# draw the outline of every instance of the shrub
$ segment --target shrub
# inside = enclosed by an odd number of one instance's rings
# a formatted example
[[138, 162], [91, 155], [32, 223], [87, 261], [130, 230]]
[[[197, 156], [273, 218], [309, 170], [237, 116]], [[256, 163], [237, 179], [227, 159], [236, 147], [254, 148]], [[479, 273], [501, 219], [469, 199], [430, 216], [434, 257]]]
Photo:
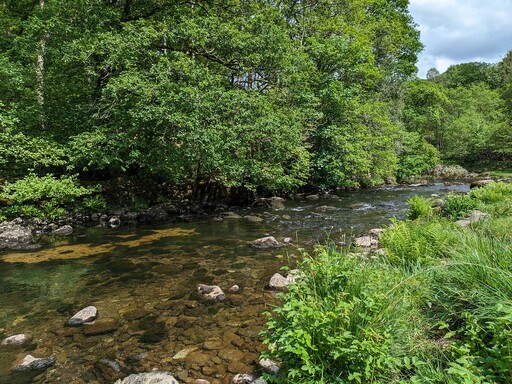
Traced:
[[3, 187], [3, 191], [0, 195], [0, 199], [5, 199], [9, 201], [10, 205], [2, 209], [3, 214], [8, 217], [12, 217], [20, 215], [32, 217], [38, 217], [51, 219], [55, 219], [65, 215], [67, 209], [71, 209], [84, 197], [99, 191], [99, 187], [92, 187], [88, 188], [78, 185], [77, 176], [63, 176], [58, 179], [51, 174], [41, 177], [31, 174], [13, 183], [6, 183]]
[[430, 217], [433, 212], [432, 206], [430, 200], [419, 196], [414, 196], [407, 201], [408, 206], [407, 219], [414, 220], [421, 217]]
[[469, 195], [464, 195], [450, 194], [446, 199], [442, 207], [444, 215], [453, 220], [457, 220], [462, 219], [465, 215], [474, 210], [478, 206], [478, 202]]
[[362, 265], [358, 259], [324, 249], [314, 258], [307, 257], [301, 266], [304, 276], [285, 296], [283, 305], [275, 309], [273, 318], [268, 324], [268, 329], [264, 334], [271, 351], [265, 356], [280, 359], [282, 375], [277, 378], [267, 377], [272, 381], [280, 383], [348, 383], [391, 382], [393, 377], [403, 375], [404, 365], [414, 365], [418, 358], [408, 354], [412, 348], [405, 342], [396, 342], [406, 333], [410, 343], [415, 343], [414, 333], [421, 329], [411, 315], [415, 312], [408, 297], [404, 298], [404, 289], [410, 288], [408, 293], [415, 290], [404, 284], [404, 288], [391, 291], [390, 287], [396, 287], [399, 276], [393, 270], [385, 271], [370, 264]]

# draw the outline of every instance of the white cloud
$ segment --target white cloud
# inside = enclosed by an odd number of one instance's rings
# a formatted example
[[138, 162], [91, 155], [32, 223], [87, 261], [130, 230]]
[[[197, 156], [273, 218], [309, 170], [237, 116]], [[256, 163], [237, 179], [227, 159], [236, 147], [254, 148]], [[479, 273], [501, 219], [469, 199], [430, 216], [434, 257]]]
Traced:
[[409, 9], [421, 33], [421, 39], [426, 48], [420, 55], [418, 64], [420, 77], [424, 77], [429, 68], [435, 67], [441, 72], [445, 71], [449, 66], [458, 63], [474, 61], [497, 62], [512, 48], [512, 0], [411, 0]]

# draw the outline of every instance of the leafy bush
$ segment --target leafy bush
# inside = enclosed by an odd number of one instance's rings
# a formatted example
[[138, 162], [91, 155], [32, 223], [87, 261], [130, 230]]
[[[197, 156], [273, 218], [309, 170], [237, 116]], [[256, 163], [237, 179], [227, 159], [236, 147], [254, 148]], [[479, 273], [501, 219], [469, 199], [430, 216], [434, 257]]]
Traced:
[[58, 179], [51, 174], [41, 177], [31, 174], [13, 183], [6, 183], [3, 187], [3, 191], [0, 195], [0, 199], [5, 199], [9, 201], [10, 205], [2, 209], [4, 215], [8, 217], [12, 217], [20, 215], [32, 217], [37, 217], [55, 219], [64, 216], [67, 209], [73, 208], [76, 202], [87, 196], [99, 191], [99, 187], [92, 187], [88, 188], [78, 185], [77, 176], [63, 176]]
[[[411, 315], [414, 311], [408, 298], [404, 298], [401, 288], [390, 293], [390, 287], [397, 287], [397, 275], [392, 271], [385, 271], [370, 264], [361, 266], [359, 260], [331, 251], [323, 250], [314, 258], [307, 257], [301, 266], [304, 276], [285, 296], [283, 305], [275, 310], [273, 319], [268, 323], [268, 329], [264, 334], [271, 351], [265, 356], [280, 359], [283, 376], [267, 379], [279, 383], [364, 383], [373, 382], [390, 383], [393, 377], [400, 376], [405, 365], [411, 366], [418, 362], [418, 357], [409, 353], [412, 347], [406, 343], [397, 343], [397, 339], [402, 337], [401, 328], [408, 336], [411, 343], [415, 341], [414, 333], [421, 329]], [[404, 289], [411, 287], [404, 284]]]
[[399, 159], [397, 175], [399, 181], [403, 181], [415, 176], [418, 176], [429, 173], [440, 161], [439, 153], [435, 147], [428, 143], [415, 132], [404, 132], [398, 152], [399, 152]]
[[432, 206], [430, 200], [419, 196], [414, 196], [407, 201], [408, 206], [407, 219], [414, 220], [421, 217], [430, 217], [433, 212]]
[[469, 195], [464, 195], [450, 194], [445, 201], [442, 208], [444, 215], [448, 217], [453, 220], [458, 220], [462, 218], [467, 214], [472, 211], [478, 206], [478, 202]]

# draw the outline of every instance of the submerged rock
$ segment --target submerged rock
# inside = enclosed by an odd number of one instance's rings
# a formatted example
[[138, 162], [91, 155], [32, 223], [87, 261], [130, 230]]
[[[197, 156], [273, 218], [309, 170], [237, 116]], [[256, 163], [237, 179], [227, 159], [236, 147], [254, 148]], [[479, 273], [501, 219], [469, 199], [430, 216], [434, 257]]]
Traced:
[[87, 322], [90, 322], [96, 319], [97, 315], [97, 308], [93, 306], [89, 306], [85, 308], [76, 313], [73, 317], [69, 319], [68, 324], [72, 326], [78, 326], [82, 325]]
[[199, 284], [197, 287], [198, 292], [204, 299], [214, 301], [221, 301], [225, 299], [226, 298], [224, 293], [220, 287], [215, 285], [211, 285]]
[[27, 355], [19, 364], [12, 368], [12, 372], [16, 372], [39, 371], [44, 370], [52, 366], [56, 362], [56, 358], [53, 356], [42, 358], [36, 358], [31, 355]]
[[250, 243], [250, 246], [257, 249], [261, 249], [278, 248], [283, 246], [283, 244], [282, 244], [276, 240], [273, 236], [268, 236], [266, 237], [260, 238], [255, 240]]
[[108, 333], [112, 332], [116, 330], [118, 326], [116, 320], [112, 318], [103, 318], [92, 323], [84, 324], [83, 332], [86, 336], [99, 335]]
[[32, 336], [31, 335], [23, 334], [18, 334], [11, 336], [4, 339], [0, 342], [0, 345], [9, 346], [19, 346], [24, 344], [32, 340]]
[[133, 374], [128, 376], [121, 380], [116, 381], [114, 384], [179, 384], [178, 382], [171, 374], [163, 372], [152, 372], [150, 373], [145, 373]]

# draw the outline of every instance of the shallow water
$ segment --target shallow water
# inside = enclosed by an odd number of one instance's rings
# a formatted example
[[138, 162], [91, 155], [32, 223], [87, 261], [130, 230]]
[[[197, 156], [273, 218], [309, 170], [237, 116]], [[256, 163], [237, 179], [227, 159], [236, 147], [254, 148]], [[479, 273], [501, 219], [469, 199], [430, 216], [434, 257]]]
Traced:
[[[195, 222], [112, 230], [87, 230], [85, 234], [44, 248], [36, 252], [0, 253], [0, 338], [19, 333], [31, 333], [35, 339], [26, 347], [15, 349], [0, 348], [0, 383], [111, 383], [129, 373], [158, 369], [171, 372], [182, 382], [190, 382], [196, 378], [206, 378], [212, 383], [229, 383], [234, 374], [255, 370], [254, 363], [263, 347], [259, 333], [267, 320], [263, 314], [279, 302], [273, 293], [265, 289], [271, 276], [283, 266], [294, 266], [300, 255], [296, 245], [307, 248], [316, 243], [341, 243], [372, 228], [386, 224], [390, 218], [403, 216], [407, 199], [416, 194], [425, 196], [466, 191], [469, 186], [462, 184], [382, 188], [340, 194], [339, 199], [325, 198], [313, 201], [287, 200], [283, 210], [261, 209], [240, 209], [235, 212], [241, 216], [256, 215], [264, 219], [261, 223], [250, 222], [246, 219], [220, 219], [214, 216]], [[73, 313], [88, 305], [96, 305], [100, 318], [109, 322], [111, 331], [100, 335], [85, 335], [83, 329], [63, 326]], [[10, 368], [27, 353], [42, 356], [52, 354], [58, 359], [56, 364], [38, 376], [23, 376], [10, 374]], [[273, 250], [254, 250], [247, 245], [249, 241], [268, 234], [278, 238], [293, 237], [295, 245]], [[228, 296], [224, 302], [206, 303], [197, 297], [196, 288], [199, 283], [220, 285]], [[228, 288], [236, 283], [241, 289], [236, 293], [229, 293]]]

